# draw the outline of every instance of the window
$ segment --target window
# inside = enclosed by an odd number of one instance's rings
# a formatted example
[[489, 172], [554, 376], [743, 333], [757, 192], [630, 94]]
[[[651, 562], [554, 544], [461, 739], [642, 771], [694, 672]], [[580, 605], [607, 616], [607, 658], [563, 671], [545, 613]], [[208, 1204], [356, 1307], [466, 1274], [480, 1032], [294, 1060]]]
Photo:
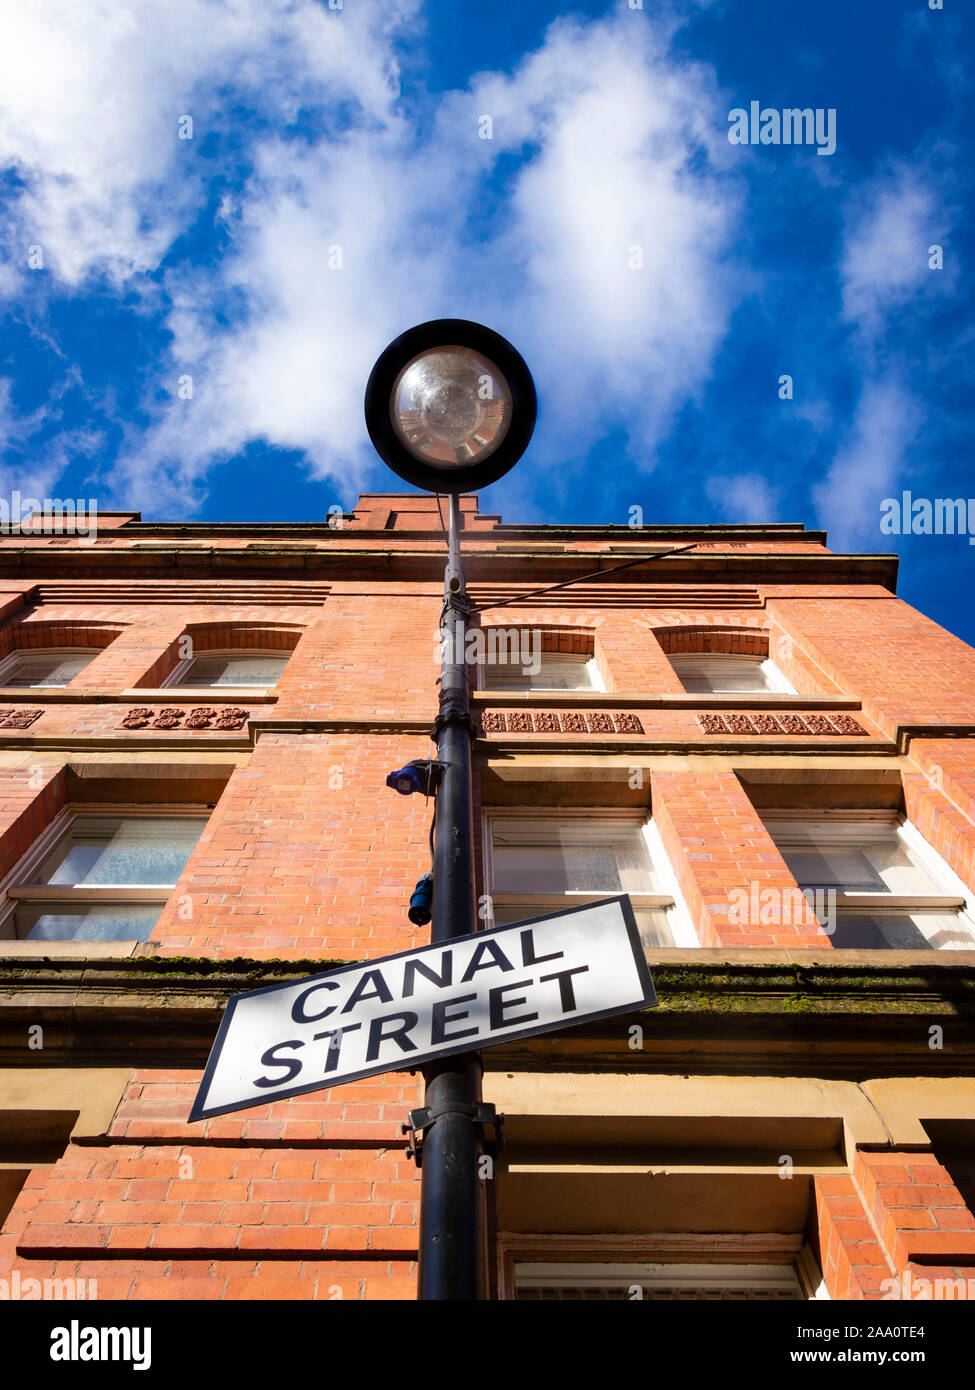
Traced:
[[203, 655], [181, 662], [165, 681], [165, 685], [210, 688], [224, 687], [253, 689], [267, 691], [276, 685], [288, 660], [288, 654], [248, 649], [210, 651]]
[[630, 1301], [636, 1288], [640, 1288], [642, 1300], [775, 1301], [803, 1301], [816, 1295], [806, 1288], [793, 1264], [643, 1263], [515, 1263], [515, 1298], [519, 1300]]
[[527, 657], [524, 661], [517, 654], [511, 659], [506, 654], [499, 660], [488, 659], [483, 666], [483, 688], [489, 690], [603, 690], [595, 660], [584, 655], [544, 651]]
[[674, 889], [663, 880], [662, 851], [656, 844], [653, 858], [650, 849], [657, 830], [634, 820], [598, 818], [562, 819], [551, 817], [532, 819], [503, 816], [488, 821], [487, 856], [495, 925], [505, 925], [625, 892], [630, 896], [643, 945], [651, 948], [675, 945], [675, 926], [684, 938], [680, 944], [692, 944], [678, 925]]
[[65, 686], [78, 675], [99, 654], [100, 648], [46, 648], [15, 651], [0, 664], [0, 686], [12, 688], [59, 688]]
[[673, 667], [688, 693], [756, 692], [761, 693], [796, 693], [770, 660], [759, 656], [733, 654], [696, 653], [670, 656]]
[[147, 940], [207, 821], [205, 812], [148, 814], [133, 811], [111, 814], [80, 811], [62, 813], [17, 869], [6, 895], [16, 904], [13, 916], [14, 935], [31, 940]]
[[833, 944], [837, 948], [972, 949], [975, 943], [968, 890], [910, 823], [886, 813], [816, 818], [796, 817], [770, 812], [764, 823], [802, 890], [822, 890], [823, 896], [814, 898], [814, 909], [828, 931], [832, 923], [824, 921], [820, 909], [834, 903]]

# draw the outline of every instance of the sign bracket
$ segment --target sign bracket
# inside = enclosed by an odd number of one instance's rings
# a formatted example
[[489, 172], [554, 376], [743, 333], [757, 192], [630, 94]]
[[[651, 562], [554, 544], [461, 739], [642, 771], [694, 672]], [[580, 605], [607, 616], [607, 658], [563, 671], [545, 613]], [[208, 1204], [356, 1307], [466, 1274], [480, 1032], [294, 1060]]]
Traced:
[[[407, 1122], [401, 1125], [401, 1131], [409, 1136], [405, 1156], [415, 1159], [417, 1170], [422, 1167], [423, 1134], [443, 1115], [458, 1114], [468, 1117], [482, 1132], [484, 1152], [495, 1158], [503, 1146], [502, 1131], [504, 1116], [497, 1114], [494, 1104], [479, 1101], [468, 1103], [456, 1102], [434, 1107], [424, 1107], [411, 1110]], [[493, 1134], [485, 1137], [483, 1132], [486, 1128], [491, 1129]]]

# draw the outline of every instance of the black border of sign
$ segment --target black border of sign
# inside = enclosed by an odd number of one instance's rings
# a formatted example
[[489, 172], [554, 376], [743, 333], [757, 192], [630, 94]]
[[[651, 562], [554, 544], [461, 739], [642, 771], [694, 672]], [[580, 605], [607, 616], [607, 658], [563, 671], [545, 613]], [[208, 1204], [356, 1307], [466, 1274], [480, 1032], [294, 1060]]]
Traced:
[[[192, 1123], [237, 1111], [260, 1107], [276, 1100], [327, 1089], [378, 1074], [416, 1069], [425, 1062], [499, 1045], [527, 1037], [560, 1031], [561, 1027], [570, 1027], [637, 1009], [657, 1006], [658, 1001], [629, 896], [623, 894], [517, 922], [491, 928], [468, 935], [409, 949], [371, 961], [358, 962], [285, 984], [274, 984], [233, 996], [229, 999], [206, 1064], [188, 1121]], [[556, 918], [561, 918], [610, 903], [618, 903], [621, 908], [644, 998], [625, 1005], [582, 1015], [558, 1026], [530, 1027], [506, 1034], [495, 1042], [483, 1042], [475, 1049], [464, 1043], [417, 1058], [414, 1063], [403, 1066], [379, 1065], [342, 1077], [340, 1081], [317, 1082], [213, 1109], [199, 1109], [199, 1098], [209, 1089], [238, 1001], [266, 993], [275, 992], [354, 971], [379, 967], [389, 962], [430, 949], [441, 949]]]
[[[523, 358], [507, 339], [477, 322], [458, 319], [441, 319], [426, 322], [404, 332], [385, 348], [374, 365], [365, 389], [364, 408], [366, 424], [373, 447], [393, 472], [410, 484], [433, 493], [466, 493], [491, 484], [509, 471], [522, 456], [533, 434], [537, 413], [537, 397], [531, 374]], [[389, 412], [393, 387], [402, 368], [424, 351], [447, 345], [467, 346], [493, 362], [505, 379], [511, 395], [512, 415], [508, 431], [496, 449], [481, 461], [461, 467], [439, 469], [412, 455], [396, 435]]]

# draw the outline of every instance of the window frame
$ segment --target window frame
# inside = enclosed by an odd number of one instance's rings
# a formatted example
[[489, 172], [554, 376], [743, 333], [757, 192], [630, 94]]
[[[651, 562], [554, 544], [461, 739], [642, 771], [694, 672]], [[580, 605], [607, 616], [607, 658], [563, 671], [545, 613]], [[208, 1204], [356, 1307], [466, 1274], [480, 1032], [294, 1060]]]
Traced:
[[528, 684], [503, 687], [487, 685], [487, 669], [509, 668], [516, 671], [523, 670], [519, 663], [478, 661], [477, 685], [479, 690], [492, 695], [502, 696], [519, 693], [574, 694], [601, 694], [607, 692], [596, 656], [555, 651], [540, 653], [543, 664], [546, 657], [561, 661], [577, 663], [587, 672], [590, 684], [570, 687]]
[[[556, 912], [561, 908], [581, 906], [626, 894], [635, 908], [662, 908], [671, 938], [671, 945], [645, 949], [696, 949], [699, 942], [657, 827], [645, 810], [599, 807], [561, 808], [500, 806], [482, 808], [481, 822], [482, 860], [484, 889], [493, 911], [493, 907], [526, 907], [526, 920]], [[493, 826], [496, 822], [513, 820], [531, 824], [572, 821], [609, 823], [641, 830], [651, 873], [660, 890], [651, 892], [613, 892], [573, 889], [533, 894], [532, 893], [495, 891], [494, 844]]]
[[684, 687], [686, 694], [708, 697], [714, 695], [738, 695], [750, 699], [763, 696], [795, 695], [799, 694], [769, 656], [757, 656], [746, 653], [718, 652], [666, 652], [674, 673], [683, 685], [684, 679], [677, 667], [676, 662], [690, 662], [699, 664], [702, 668], [709, 663], [717, 664], [730, 661], [745, 662], [757, 668], [765, 677], [766, 685], [760, 689], [691, 691]]
[[[17, 647], [0, 661], [0, 687], [5, 688], [43, 691], [65, 689], [76, 679], [81, 676], [86, 668], [105, 649], [85, 646]], [[7, 677], [16, 670], [18, 664], [26, 658], [45, 656], [61, 659], [80, 653], [89, 654], [89, 662], [74, 676], [62, 685], [55, 684], [12, 686], [8, 685]]]
[[518, 1301], [520, 1288], [570, 1287], [595, 1290], [612, 1289], [623, 1292], [635, 1286], [652, 1292], [656, 1288], [677, 1286], [683, 1290], [706, 1289], [719, 1295], [714, 1301], [723, 1301], [722, 1290], [747, 1291], [737, 1301], [768, 1299], [777, 1291], [794, 1289], [797, 1297], [785, 1301], [808, 1301], [796, 1264], [762, 1262], [758, 1263], [723, 1263], [708, 1261], [681, 1262], [667, 1261], [633, 1263], [597, 1262], [516, 1261], [514, 1267], [514, 1299]]
[[[178, 687], [185, 690], [206, 693], [237, 695], [265, 695], [276, 689], [292, 654], [291, 650], [243, 647], [220, 647], [198, 652], [193, 657], [181, 658], [163, 680], [158, 688]], [[208, 658], [219, 658], [228, 657], [238, 659], [248, 656], [259, 658], [283, 658], [284, 667], [273, 685], [224, 684], [216, 685], [183, 685], [183, 679], [197, 660]]]
[[[41, 903], [82, 905], [113, 904], [160, 904], [160, 911], [174, 893], [176, 885], [45, 885], [30, 881], [68, 833], [73, 822], [81, 817], [201, 820], [206, 825], [212, 813], [212, 807], [194, 804], [156, 805], [69, 803], [56, 814], [0, 884], [0, 940], [30, 942], [33, 938], [19, 933], [16, 917], [19, 906]], [[44, 944], [53, 946], [77, 943], [81, 948], [108, 943], [120, 946], [137, 942], [139, 938], [74, 938], [55, 938]]]
[[[760, 817], [780, 854], [791, 848], [786, 834], [784, 847], [768, 827], [792, 822], [798, 825], [828, 824], [840, 849], [845, 839], [852, 847], [859, 843], [855, 829], [871, 822], [893, 829], [895, 840], [905, 848], [909, 857], [943, 892], [913, 892], [905, 893], [835, 889], [838, 921], [875, 916], [896, 916], [911, 920], [917, 915], [957, 916], [960, 930], [968, 931], [969, 943], [927, 944], [930, 950], [975, 950], [975, 895], [913, 824], [904, 812], [869, 809], [861, 810], [762, 810]], [[894, 949], [923, 950], [925, 947], [837, 947], [836, 949]], [[845, 837], [843, 831], [845, 826], [850, 829]]]
[[808, 1240], [802, 1234], [664, 1232], [639, 1236], [539, 1234], [535, 1235], [502, 1231], [498, 1232], [498, 1298], [503, 1301], [518, 1301], [519, 1269], [536, 1269], [536, 1278], [570, 1279], [575, 1275], [591, 1281], [591, 1287], [607, 1287], [598, 1281], [607, 1275], [622, 1284], [661, 1282], [660, 1275], [668, 1267], [684, 1271], [683, 1278], [693, 1269], [699, 1277], [705, 1270], [754, 1269], [789, 1271], [802, 1296], [798, 1301], [832, 1301], [821, 1269]]

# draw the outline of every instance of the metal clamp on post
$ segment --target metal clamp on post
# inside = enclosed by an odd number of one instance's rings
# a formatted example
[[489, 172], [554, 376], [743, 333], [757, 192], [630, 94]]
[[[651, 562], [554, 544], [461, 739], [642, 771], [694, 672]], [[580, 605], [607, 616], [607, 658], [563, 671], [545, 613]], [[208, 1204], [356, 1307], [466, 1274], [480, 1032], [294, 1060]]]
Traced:
[[466, 708], [454, 707], [450, 707], [449, 698], [444, 702], [430, 732], [430, 736], [433, 741], [439, 743], [443, 729], [450, 724], [457, 724], [467, 729], [472, 745], [477, 738], [478, 730], [471, 715]]
[[[408, 1122], [401, 1124], [401, 1131], [409, 1136], [405, 1155], [415, 1160], [418, 1170], [422, 1167], [423, 1133], [442, 1116], [449, 1114], [461, 1114], [471, 1118], [473, 1124], [481, 1128], [484, 1152], [495, 1158], [503, 1146], [502, 1130], [504, 1115], [498, 1115], [493, 1104], [485, 1102], [446, 1105], [436, 1110], [432, 1107], [419, 1108], [409, 1112]], [[484, 1133], [485, 1129], [491, 1129], [490, 1136]]]

